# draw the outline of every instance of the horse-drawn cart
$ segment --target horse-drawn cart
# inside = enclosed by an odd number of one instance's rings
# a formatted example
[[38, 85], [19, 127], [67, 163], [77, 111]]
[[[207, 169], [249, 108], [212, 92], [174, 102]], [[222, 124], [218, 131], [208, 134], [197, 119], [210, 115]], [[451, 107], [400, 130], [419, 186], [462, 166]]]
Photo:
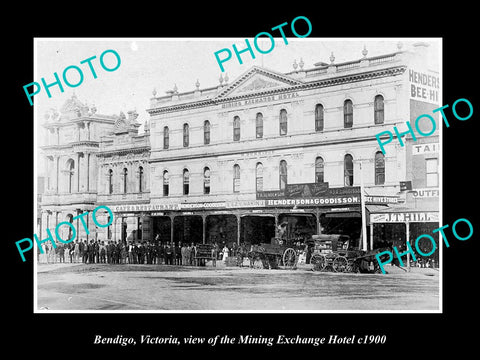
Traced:
[[321, 235], [313, 235], [311, 241], [312, 255], [310, 259], [314, 271], [354, 272], [379, 272], [379, 267], [375, 255], [384, 249], [378, 249], [366, 251], [355, 248], [349, 236], [345, 235], [331, 234], [323, 234]]
[[251, 267], [258, 268], [275, 269], [281, 267], [289, 269], [295, 269], [297, 264], [298, 258], [297, 251], [293, 245], [284, 240], [277, 238], [272, 238], [271, 243], [262, 243], [259, 245], [253, 245], [248, 255]]

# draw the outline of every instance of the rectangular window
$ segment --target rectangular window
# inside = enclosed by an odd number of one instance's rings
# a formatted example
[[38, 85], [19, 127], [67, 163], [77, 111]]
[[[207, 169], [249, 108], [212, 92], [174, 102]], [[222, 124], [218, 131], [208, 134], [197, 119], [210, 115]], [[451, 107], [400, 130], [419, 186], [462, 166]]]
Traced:
[[438, 159], [436, 158], [432, 158], [430, 159], [426, 159], [426, 186], [429, 187], [438, 187]]

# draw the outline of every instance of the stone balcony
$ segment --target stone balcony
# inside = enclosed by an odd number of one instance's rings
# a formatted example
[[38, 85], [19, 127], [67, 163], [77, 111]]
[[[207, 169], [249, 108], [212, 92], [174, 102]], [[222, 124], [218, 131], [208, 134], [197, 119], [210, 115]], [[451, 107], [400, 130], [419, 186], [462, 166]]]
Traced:
[[94, 204], [97, 200], [97, 196], [96, 192], [69, 193], [51, 193], [47, 192], [42, 195], [42, 201], [41, 205], [58, 205], [81, 204]]
[[150, 200], [150, 192], [142, 192], [140, 193], [134, 193], [106, 194], [102, 193], [98, 194], [97, 199], [97, 203], [100, 205], [116, 204], [129, 203], [148, 203]]

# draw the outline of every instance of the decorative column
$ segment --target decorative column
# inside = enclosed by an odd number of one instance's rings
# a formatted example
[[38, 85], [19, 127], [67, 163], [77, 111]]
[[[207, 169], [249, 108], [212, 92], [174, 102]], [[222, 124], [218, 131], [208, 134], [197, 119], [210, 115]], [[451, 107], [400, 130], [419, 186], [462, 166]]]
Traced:
[[373, 250], [373, 223], [370, 223], [370, 250]]
[[170, 217], [171, 221], [171, 230], [170, 239], [170, 243], [173, 244], [174, 234], [174, 220], [175, 216], [173, 215], [168, 216]]
[[206, 215], [204, 214], [202, 214], [202, 243], [205, 244], [206, 240]]
[[80, 157], [81, 152], [77, 153], [77, 192], [80, 192], [80, 161], [81, 155]]
[[241, 218], [240, 214], [236, 214], [237, 222], [237, 245], [240, 245], [240, 241], [241, 229], [240, 224], [241, 226]]
[[59, 185], [58, 187], [59, 179], [59, 157], [58, 155], [54, 155], [54, 165], [53, 163], [54, 170], [54, 174], [53, 178], [54, 180], [53, 189], [54, 189], [56, 194], [58, 194], [59, 190]]
[[151, 218], [149, 215], [143, 214], [141, 215], [142, 227], [142, 240], [146, 241], [150, 241], [153, 240], [151, 233]]
[[90, 188], [89, 184], [90, 178], [90, 153], [87, 153], [87, 164], [86, 177], [87, 175], [86, 182], [86, 191], [89, 192], [89, 188]]

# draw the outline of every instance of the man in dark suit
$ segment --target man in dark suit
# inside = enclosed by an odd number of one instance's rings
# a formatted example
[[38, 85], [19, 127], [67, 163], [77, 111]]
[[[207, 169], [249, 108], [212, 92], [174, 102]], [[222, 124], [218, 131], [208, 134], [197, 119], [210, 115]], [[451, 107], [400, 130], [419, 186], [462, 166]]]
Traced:
[[84, 241], [81, 239], [79, 243], [79, 257], [83, 258], [82, 259], [82, 263], [85, 263], [85, 255], [86, 249]]
[[113, 264], [117, 264], [118, 262], [118, 251], [117, 244], [114, 242], [112, 242], [112, 262]]
[[165, 248], [166, 264], [171, 265], [173, 264], [173, 250], [170, 244], [171, 243], [167, 243], [166, 247]]
[[142, 243], [138, 243], [137, 248], [137, 263], [139, 264], [143, 264], [144, 247], [143, 247]]
[[112, 263], [112, 241], [108, 241], [107, 245], [106, 246], [106, 251], [107, 263], [110, 264]]
[[94, 241], [94, 261], [95, 263], [99, 263], [100, 261], [100, 248], [98, 240]]

